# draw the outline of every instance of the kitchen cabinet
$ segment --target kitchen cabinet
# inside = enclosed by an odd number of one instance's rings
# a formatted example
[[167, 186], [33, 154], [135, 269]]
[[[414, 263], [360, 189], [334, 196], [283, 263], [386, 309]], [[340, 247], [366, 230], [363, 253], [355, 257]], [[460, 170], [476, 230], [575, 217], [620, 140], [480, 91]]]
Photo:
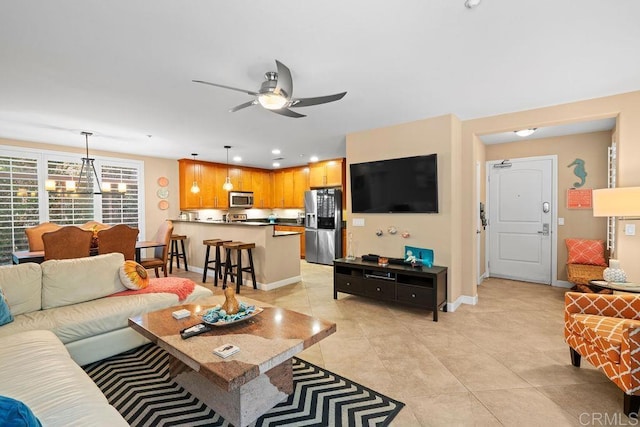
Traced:
[[[210, 208], [215, 208], [214, 200], [215, 190], [215, 176], [212, 172], [212, 165], [205, 162], [201, 162], [185, 159], [180, 159], [179, 164], [180, 209], [184, 210]], [[200, 189], [200, 193], [192, 193], [191, 190], [194, 180], [197, 182]]]
[[230, 168], [229, 173], [231, 182], [233, 185], [233, 191], [252, 191], [252, 170], [248, 169], [235, 167], [236, 168]]
[[251, 172], [251, 190], [254, 194], [254, 208], [269, 208], [273, 207], [272, 188], [271, 178], [272, 180], [271, 172], [255, 170]]
[[309, 190], [308, 179], [308, 174], [303, 166], [298, 168], [289, 168], [273, 172], [273, 208], [289, 208], [300, 209], [304, 208], [304, 191]]
[[273, 226], [275, 231], [291, 231], [300, 233], [300, 258], [303, 259], [305, 258], [305, 241], [304, 226], [299, 225], [278, 225]]
[[344, 159], [337, 159], [314, 163], [309, 166], [309, 184], [311, 188], [320, 187], [342, 187], [345, 180], [345, 164]]
[[213, 208], [220, 209], [224, 209], [228, 208], [228, 192], [222, 188], [224, 183], [225, 183], [227, 175], [227, 169], [225, 165], [210, 164], [210, 168], [207, 170], [212, 177], [214, 184], [212, 195], [212, 200]]
[[295, 207], [304, 208], [304, 193], [310, 189], [309, 182], [309, 167], [302, 167], [294, 169], [293, 174], [293, 206]]

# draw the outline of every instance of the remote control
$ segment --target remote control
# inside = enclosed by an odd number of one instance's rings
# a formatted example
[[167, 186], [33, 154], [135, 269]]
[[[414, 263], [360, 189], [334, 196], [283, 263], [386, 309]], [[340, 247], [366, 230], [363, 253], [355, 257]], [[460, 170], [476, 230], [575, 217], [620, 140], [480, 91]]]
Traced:
[[212, 330], [212, 328], [204, 323], [200, 323], [187, 328], [180, 331], [180, 334], [183, 339], [186, 339]]

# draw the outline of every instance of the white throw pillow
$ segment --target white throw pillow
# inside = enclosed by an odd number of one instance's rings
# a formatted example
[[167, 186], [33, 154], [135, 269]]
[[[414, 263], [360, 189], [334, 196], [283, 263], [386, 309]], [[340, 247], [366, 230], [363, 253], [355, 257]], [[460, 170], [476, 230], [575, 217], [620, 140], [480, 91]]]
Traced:
[[42, 272], [40, 264], [32, 263], [19, 264], [21, 265], [3, 266], [0, 267], [0, 287], [3, 289], [12, 314], [15, 316], [21, 314], [41, 310], [41, 290]]
[[127, 289], [122, 284], [119, 277], [119, 270], [125, 260], [122, 253], [111, 253], [103, 255], [64, 260], [49, 260], [41, 264], [42, 270], [42, 308], [46, 309], [78, 303], [104, 297]]

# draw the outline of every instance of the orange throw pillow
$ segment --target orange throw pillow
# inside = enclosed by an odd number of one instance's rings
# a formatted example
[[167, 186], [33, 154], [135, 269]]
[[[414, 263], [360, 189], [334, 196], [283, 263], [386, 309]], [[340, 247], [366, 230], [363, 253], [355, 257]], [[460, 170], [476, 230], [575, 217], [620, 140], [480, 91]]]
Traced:
[[125, 287], [132, 290], [138, 290], [146, 288], [149, 284], [149, 278], [146, 269], [135, 261], [127, 260], [120, 269], [119, 272], [120, 280]]
[[604, 255], [604, 240], [576, 239], [566, 239], [565, 241], [568, 253], [567, 264], [580, 264], [606, 266], [607, 265]]

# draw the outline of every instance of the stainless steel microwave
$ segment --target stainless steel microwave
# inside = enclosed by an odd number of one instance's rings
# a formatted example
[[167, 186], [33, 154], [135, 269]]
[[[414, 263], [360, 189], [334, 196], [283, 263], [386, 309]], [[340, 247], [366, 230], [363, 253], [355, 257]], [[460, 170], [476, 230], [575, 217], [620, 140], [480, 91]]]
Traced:
[[254, 196], [253, 192], [246, 192], [231, 191], [229, 194], [229, 208], [252, 208], [254, 201]]

